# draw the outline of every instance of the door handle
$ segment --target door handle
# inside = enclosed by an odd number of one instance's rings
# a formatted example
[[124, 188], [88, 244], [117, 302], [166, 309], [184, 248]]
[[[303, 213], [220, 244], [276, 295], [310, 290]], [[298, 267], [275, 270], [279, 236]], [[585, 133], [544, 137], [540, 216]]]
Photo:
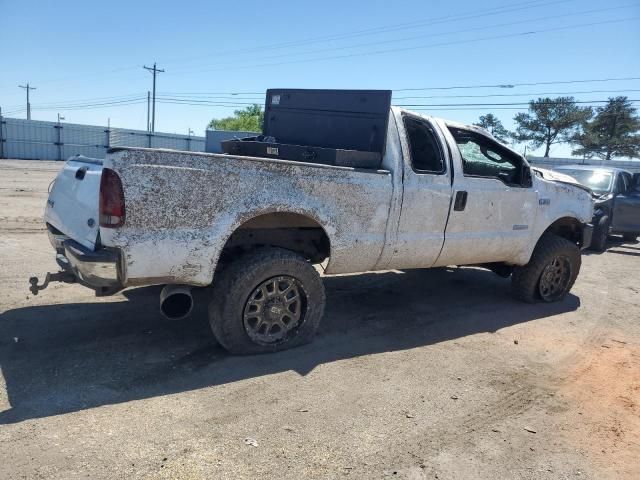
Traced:
[[465, 209], [467, 201], [467, 197], [468, 195], [466, 191], [457, 191], [456, 194], [454, 202], [454, 211], [462, 211]]

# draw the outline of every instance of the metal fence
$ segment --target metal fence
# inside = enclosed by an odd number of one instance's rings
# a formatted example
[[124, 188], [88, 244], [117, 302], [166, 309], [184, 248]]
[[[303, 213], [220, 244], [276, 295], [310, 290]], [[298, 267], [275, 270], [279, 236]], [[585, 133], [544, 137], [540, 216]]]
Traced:
[[0, 117], [0, 158], [52, 160], [64, 160], [72, 156], [79, 154], [95, 158], [104, 158], [107, 148], [119, 146], [162, 148], [191, 151], [205, 151], [205, 137], [200, 137], [126, 129], [95, 126]]
[[552, 157], [538, 157], [528, 156], [527, 159], [530, 164], [544, 168], [552, 169], [554, 167], [565, 165], [574, 165], [578, 164], [582, 165], [614, 167], [623, 169], [633, 173], [640, 173], [640, 161], [632, 160], [612, 160], [588, 159], [583, 159]]
[[221, 142], [226, 140], [239, 139], [244, 137], [248, 137], [260, 135], [258, 132], [238, 131], [210, 130], [206, 130], [206, 142], [205, 151], [209, 153], [223, 153]]

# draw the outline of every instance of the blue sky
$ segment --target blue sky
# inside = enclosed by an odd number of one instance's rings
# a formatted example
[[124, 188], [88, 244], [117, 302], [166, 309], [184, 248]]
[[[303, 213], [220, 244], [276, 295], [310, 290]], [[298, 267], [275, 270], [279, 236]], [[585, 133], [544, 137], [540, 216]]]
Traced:
[[[151, 87], [151, 75], [141, 67], [155, 62], [167, 71], [158, 76], [157, 131], [187, 133], [189, 128], [201, 136], [210, 118], [226, 116], [243, 103], [263, 103], [263, 93], [268, 87], [393, 89], [395, 104], [525, 103], [541, 94], [574, 93], [579, 101], [594, 101], [625, 94], [632, 99], [640, 99], [640, 80], [530, 85], [517, 84], [617, 78], [640, 77], [640, 0], [564, 0], [512, 1], [507, 0], [440, 2], [411, 0], [352, 2], [328, 0], [321, 2], [247, 0], [243, 2], [171, 1], [33, 1], [0, 0], [0, 106], [6, 111], [24, 119], [25, 92], [17, 86], [29, 82], [37, 88], [31, 98], [33, 119], [54, 120], [60, 112], [68, 122], [110, 125], [146, 129], [146, 93]], [[474, 122], [481, 113], [494, 112], [510, 129], [518, 105], [482, 106], [417, 106], [435, 115], [466, 122]], [[483, 87], [448, 89], [431, 88], [480, 85], [517, 85], [512, 88]], [[567, 155], [569, 148], [557, 145], [551, 155]], [[118, 105], [97, 105], [118, 101]]]

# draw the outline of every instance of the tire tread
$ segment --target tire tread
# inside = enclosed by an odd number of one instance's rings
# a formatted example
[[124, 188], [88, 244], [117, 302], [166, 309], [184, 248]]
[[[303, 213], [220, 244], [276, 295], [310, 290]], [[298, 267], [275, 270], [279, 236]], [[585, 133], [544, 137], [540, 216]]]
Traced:
[[[211, 328], [218, 342], [228, 351], [235, 354], [250, 354], [276, 351], [310, 342], [322, 317], [325, 301], [325, 292], [319, 274], [312, 265], [299, 255], [289, 250], [272, 247], [262, 247], [247, 253], [241, 256], [217, 273], [212, 290], [212, 299], [209, 305], [209, 319]], [[307, 297], [316, 296], [315, 303], [319, 311], [304, 321], [313, 323], [296, 337], [288, 342], [271, 346], [254, 344], [245, 333], [239, 335], [232, 322], [225, 311], [228, 303], [233, 301], [233, 293], [247, 288], [246, 280], [255, 270], [268, 264], [277, 271], [283, 269], [294, 267], [300, 271], [306, 270], [305, 274], [312, 276], [319, 286], [315, 292], [307, 292]]]
[[541, 273], [558, 251], [564, 250], [568, 252], [572, 261], [572, 275], [567, 289], [567, 293], [571, 290], [579, 272], [581, 264], [581, 256], [579, 248], [575, 244], [564, 238], [549, 232], [543, 234], [535, 248], [529, 263], [520, 267], [515, 267], [512, 275], [511, 288], [512, 295], [517, 299], [529, 303], [535, 303], [542, 300], [538, 293], [538, 285]]

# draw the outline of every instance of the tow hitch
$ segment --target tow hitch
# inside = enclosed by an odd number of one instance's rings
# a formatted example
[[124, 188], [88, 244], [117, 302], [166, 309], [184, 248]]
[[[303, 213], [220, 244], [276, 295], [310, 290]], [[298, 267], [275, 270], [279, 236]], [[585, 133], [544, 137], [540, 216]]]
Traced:
[[71, 272], [61, 271], [56, 273], [52, 273], [48, 272], [45, 277], [44, 281], [42, 285], [38, 285], [39, 280], [38, 277], [30, 277], [29, 280], [30, 286], [29, 288], [33, 295], [38, 295], [39, 291], [44, 289], [48, 286], [50, 282], [76, 283], [76, 278]]

